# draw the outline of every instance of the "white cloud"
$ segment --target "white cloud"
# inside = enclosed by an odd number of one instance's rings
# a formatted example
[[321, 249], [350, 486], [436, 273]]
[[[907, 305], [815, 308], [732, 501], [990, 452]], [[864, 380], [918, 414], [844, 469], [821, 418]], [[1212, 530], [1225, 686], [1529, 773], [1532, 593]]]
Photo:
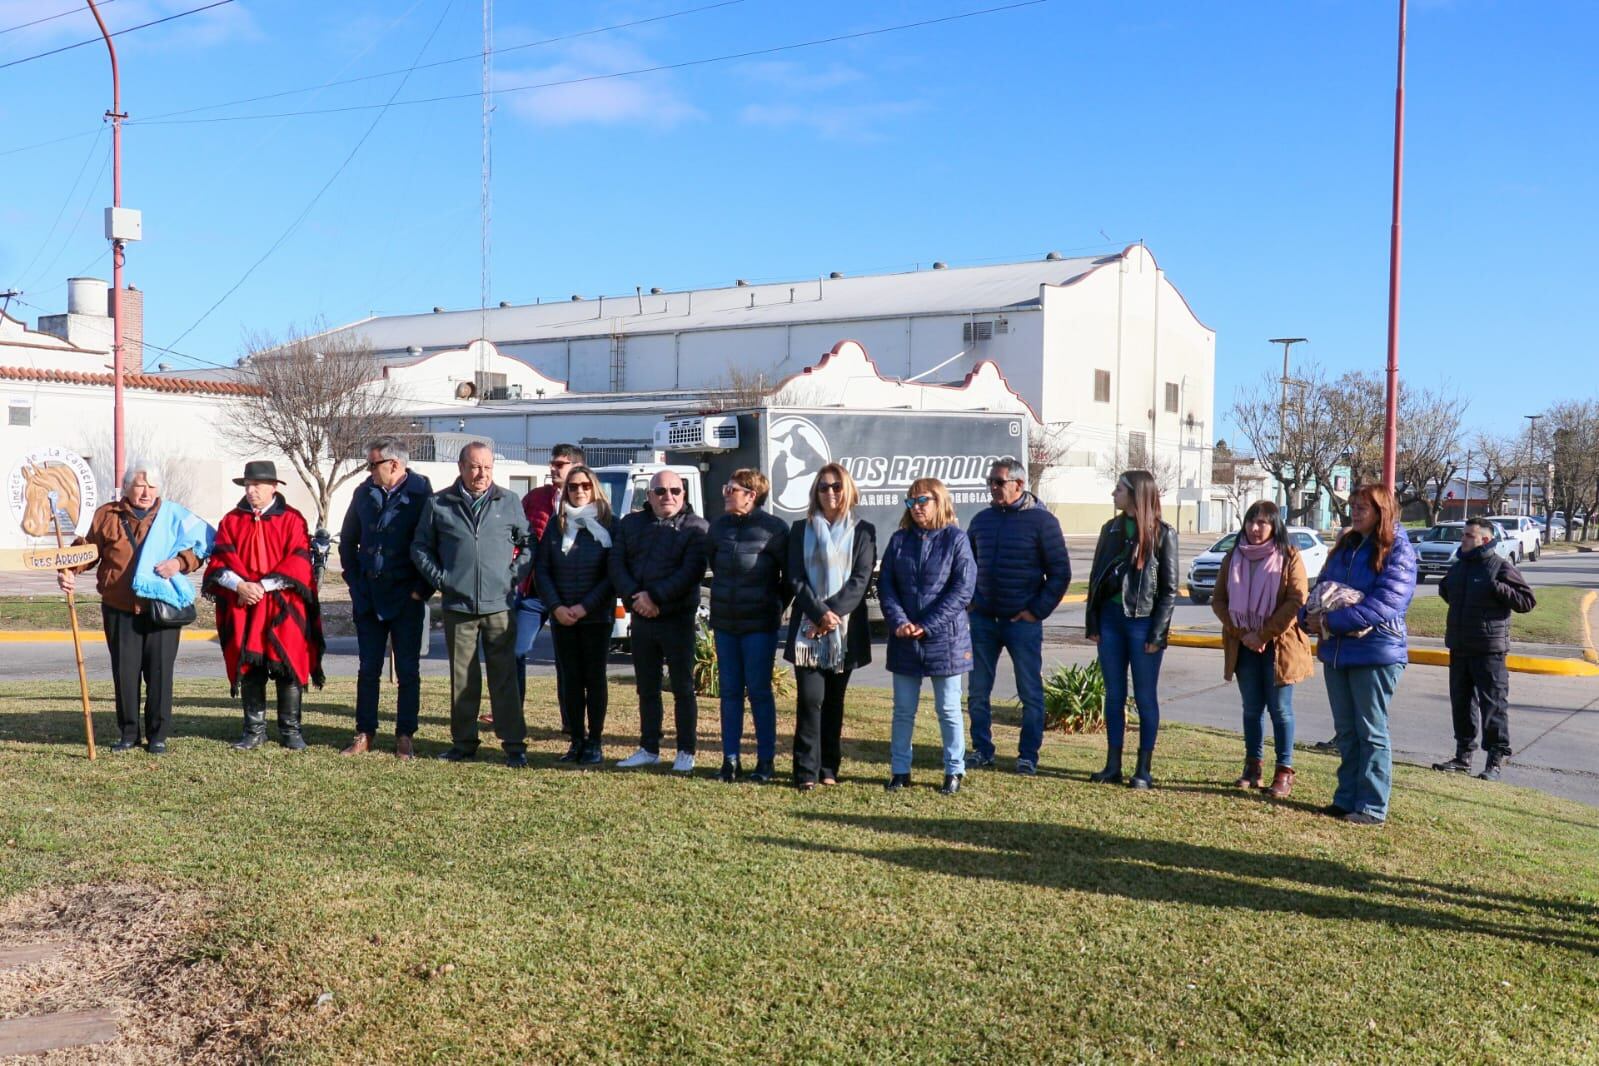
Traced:
[[740, 112], [740, 120], [750, 124], [780, 127], [808, 128], [827, 139], [862, 141], [879, 140], [883, 135], [881, 127], [922, 110], [924, 105], [915, 101], [883, 101], [869, 103], [824, 105], [762, 104], [747, 104]]
[[[247, 4], [241, 0], [117, 37], [118, 51], [139, 49], [158, 50], [205, 48], [234, 41], [258, 39], [262, 34]], [[85, 3], [74, 9], [69, 0], [48, 7], [37, 0], [0, 0], [0, 28], [19, 26], [62, 12], [66, 14], [0, 36], [0, 58], [18, 57], [36, 51], [98, 37], [99, 27]], [[113, 4], [100, 4], [101, 16], [112, 33], [197, 7], [193, 0], [118, 0]]]
[[630, 45], [613, 43], [579, 42], [571, 46], [561, 60], [548, 66], [496, 72], [495, 83], [499, 90], [521, 85], [567, 82], [571, 83], [499, 95], [498, 101], [516, 113], [544, 125], [571, 125], [589, 123], [611, 125], [630, 123], [669, 126], [705, 117], [703, 112], [682, 96], [667, 73], [607, 78], [601, 76], [653, 66], [657, 62]]
[[815, 69], [808, 65], [792, 61], [773, 60], [741, 64], [735, 71], [747, 80], [793, 93], [822, 92], [864, 80], [865, 74], [858, 70], [835, 62], [824, 69]]

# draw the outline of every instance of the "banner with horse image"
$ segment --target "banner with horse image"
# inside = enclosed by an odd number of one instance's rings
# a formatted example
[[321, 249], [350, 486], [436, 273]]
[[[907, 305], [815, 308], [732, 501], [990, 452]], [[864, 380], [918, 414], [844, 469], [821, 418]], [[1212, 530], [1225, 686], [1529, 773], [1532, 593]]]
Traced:
[[54, 539], [56, 530], [51, 511], [53, 495], [56, 510], [61, 512], [61, 534], [66, 540], [86, 532], [99, 501], [96, 481], [88, 463], [76, 453], [57, 447], [46, 447], [27, 453], [9, 473], [6, 485], [11, 514], [27, 536]]

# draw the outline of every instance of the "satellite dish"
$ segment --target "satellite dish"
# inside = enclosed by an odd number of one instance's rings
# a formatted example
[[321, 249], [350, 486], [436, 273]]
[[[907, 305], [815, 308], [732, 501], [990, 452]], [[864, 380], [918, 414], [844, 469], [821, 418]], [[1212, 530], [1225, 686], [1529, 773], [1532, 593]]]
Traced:
[[462, 400], [471, 399], [475, 393], [475, 385], [471, 382], [464, 381], [459, 383], [455, 390], [455, 398]]

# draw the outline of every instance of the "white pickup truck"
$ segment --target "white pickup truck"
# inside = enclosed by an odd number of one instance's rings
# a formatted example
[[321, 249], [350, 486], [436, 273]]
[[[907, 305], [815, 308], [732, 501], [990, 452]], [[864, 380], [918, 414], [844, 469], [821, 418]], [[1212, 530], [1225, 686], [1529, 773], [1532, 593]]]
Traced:
[[1540, 557], [1543, 537], [1542, 528], [1534, 519], [1526, 515], [1495, 515], [1487, 518], [1501, 529], [1503, 538], [1510, 546], [1509, 560], [1514, 564], [1518, 564], [1524, 560], [1535, 561]]

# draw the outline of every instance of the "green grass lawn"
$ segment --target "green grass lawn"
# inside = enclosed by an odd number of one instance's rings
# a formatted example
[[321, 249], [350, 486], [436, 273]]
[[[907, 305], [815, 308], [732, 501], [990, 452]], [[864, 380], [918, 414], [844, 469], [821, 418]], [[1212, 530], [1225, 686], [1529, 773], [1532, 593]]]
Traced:
[[[1599, 812], [1538, 793], [1399, 767], [1389, 826], [1365, 831], [1315, 814], [1331, 793], [1333, 761], [1304, 751], [1296, 797], [1277, 804], [1227, 788], [1241, 757], [1237, 738], [1182, 727], [1163, 730], [1154, 793], [1086, 784], [1103, 738], [1049, 738], [1038, 778], [980, 772], [958, 798], [938, 797], [936, 726], [923, 706], [914, 792], [886, 796], [887, 693], [852, 692], [841, 786], [811, 793], [714, 781], [714, 709], [702, 708], [702, 772], [689, 782], [662, 773], [559, 770], [551, 686], [535, 681], [529, 695], [535, 768], [512, 773], [495, 759], [463, 766], [336, 754], [349, 735], [353, 683], [344, 679], [307, 698], [308, 753], [230, 751], [237, 715], [222, 682], [180, 682], [173, 754], [83, 758], [75, 684], [0, 685], [0, 904], [43, 886], [106, 881], [163, 884], [203, 900], [186, 958], [216, 960], [256, 1013], [254, 1053], [294, 1062], [754, 1061], [1194, 1061], [1592, 1062], [1599, 1058]], [[426, 682], [420, 751], [432, 755], [445, 741], [443, 686]], [[636, 719], [630, 690], [613, 686], [611, 758], [627, 753]], [[112, 740], [107, 684], [96, 685], [99, 738]], [[1001, 751], [1014, 750], [1014, 728], [1000, 728]]]
[[[1583, 642], [1581, 602], [1588, 590], [1582, 588], [1562, 586], [1541, 586], [1534, 589], [1538, 605], [1530, 612], [1512, 616], [1512, 640], [1540, 643], [1581, 646]], [[1418, 586], [1406, 619], [1408, 632], [1415, 636], [1444, 637], [1448, 605], [1438, 593], [1436, 581]]]

